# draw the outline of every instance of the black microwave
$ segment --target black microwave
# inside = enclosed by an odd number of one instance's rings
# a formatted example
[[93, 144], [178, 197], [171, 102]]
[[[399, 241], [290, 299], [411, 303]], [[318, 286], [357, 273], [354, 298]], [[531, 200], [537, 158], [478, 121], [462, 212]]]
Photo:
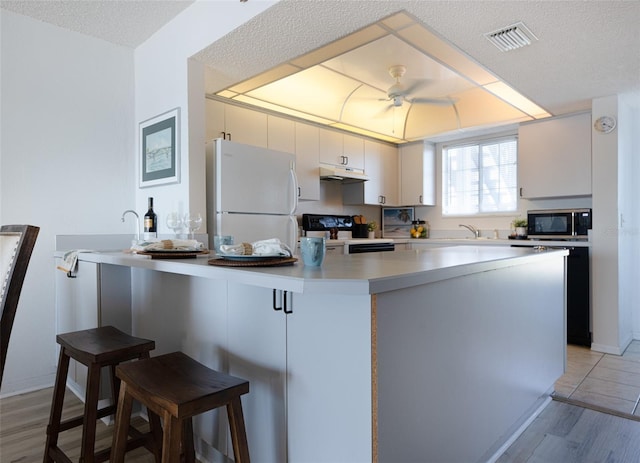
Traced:
[[582, 208], [584, 209], [562, 209], [540, 210], [531, 210], [527, 212], [528, 234], [528, 238], [539, 239], [581, 240], [587, 240], [588, 230], [592, 228], [592, 209]]

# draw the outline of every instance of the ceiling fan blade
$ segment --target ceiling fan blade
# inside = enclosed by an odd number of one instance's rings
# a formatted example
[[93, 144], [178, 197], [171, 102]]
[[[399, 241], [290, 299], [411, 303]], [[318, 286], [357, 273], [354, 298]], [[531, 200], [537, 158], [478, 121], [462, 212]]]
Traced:
[[374, 115], [374, 118], [380, 118], [386, 116], [388, 112], [394, 108], [394, 105], [392, 104], [388, 104], [390, 105], [385, 106], [385, 108], [378, 112]]
[[409, 101], [413, 104], [428, 104], [440, 106], [450, 106], [454, 105], [457, 101], [457, 99], [447, 98], [414, 98]]
[[414, 93], [419, 90], [421, 90], [430, 85], [430, 84], [435, 81], [431, 79], [425, 79], [421, 80], [418, 80], [408, 87], [407, 86], [404, 90], [404, 94], [407, 95]]

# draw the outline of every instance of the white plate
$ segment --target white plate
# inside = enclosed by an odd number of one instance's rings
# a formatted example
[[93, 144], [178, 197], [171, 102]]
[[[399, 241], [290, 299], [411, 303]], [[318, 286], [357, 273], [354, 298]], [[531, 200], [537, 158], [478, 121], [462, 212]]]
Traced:
[[243, 255], [223, 254], [219, 254], [219, 257], [229, 260], [247, 261], [251, 261], [268, 260], [286, 258], [291, 257], [278, 254], [276, 255]]

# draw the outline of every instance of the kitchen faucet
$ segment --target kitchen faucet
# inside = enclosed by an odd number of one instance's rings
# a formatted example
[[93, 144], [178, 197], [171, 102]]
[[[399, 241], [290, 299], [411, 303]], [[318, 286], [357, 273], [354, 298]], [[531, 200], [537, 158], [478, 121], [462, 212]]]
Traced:
[[461, 224], [459, 224], [459, 227], [463, 227], [468, 229], [469, 230], [474, 234], [474, 238], [479, 238], [480, 234], [480, 230], [471, 225]]
[[122, 216], [120, 221], [125, 222], [125, 217], [127, 213], [132, 213], [136, 218], [136, 243], [140, 242], [140, 234], [139, 219], [139, 215], [133, 210], [125, 210]]

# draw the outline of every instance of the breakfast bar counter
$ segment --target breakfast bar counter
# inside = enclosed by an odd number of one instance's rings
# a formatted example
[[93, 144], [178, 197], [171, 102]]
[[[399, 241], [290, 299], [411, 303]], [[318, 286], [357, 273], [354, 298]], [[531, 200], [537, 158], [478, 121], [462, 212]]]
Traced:
[[[156, 341], [156, 355], [179, 349], [208, 366], [250, 380], [250, 393], [242, 397], [250, 449], [253, 461], [286, 462], [344, 462], [487, 461], [529, 416], [546, 400], [555, 380], [563, 374], [565, 365], [565, 250], [535, 251], [531, 249], [487, 246], [458, 246], [422, 250], [327, 256], [321, 268], [306, 267], [300, 261], [291, 266], [233, 268], [209, 265], [210, 256], [163, 260], [118, 252], [80, 253], [77, 279], [56, 278], [62, 288], [97, 279], [98, 324], [119, 323], [112, 313], [127, 313], [121, 328]], [[224, 415], [213, 411], [195, 420], [196, 449], [203, 461], [220, 461], [221, 455], [231, 455]]]

